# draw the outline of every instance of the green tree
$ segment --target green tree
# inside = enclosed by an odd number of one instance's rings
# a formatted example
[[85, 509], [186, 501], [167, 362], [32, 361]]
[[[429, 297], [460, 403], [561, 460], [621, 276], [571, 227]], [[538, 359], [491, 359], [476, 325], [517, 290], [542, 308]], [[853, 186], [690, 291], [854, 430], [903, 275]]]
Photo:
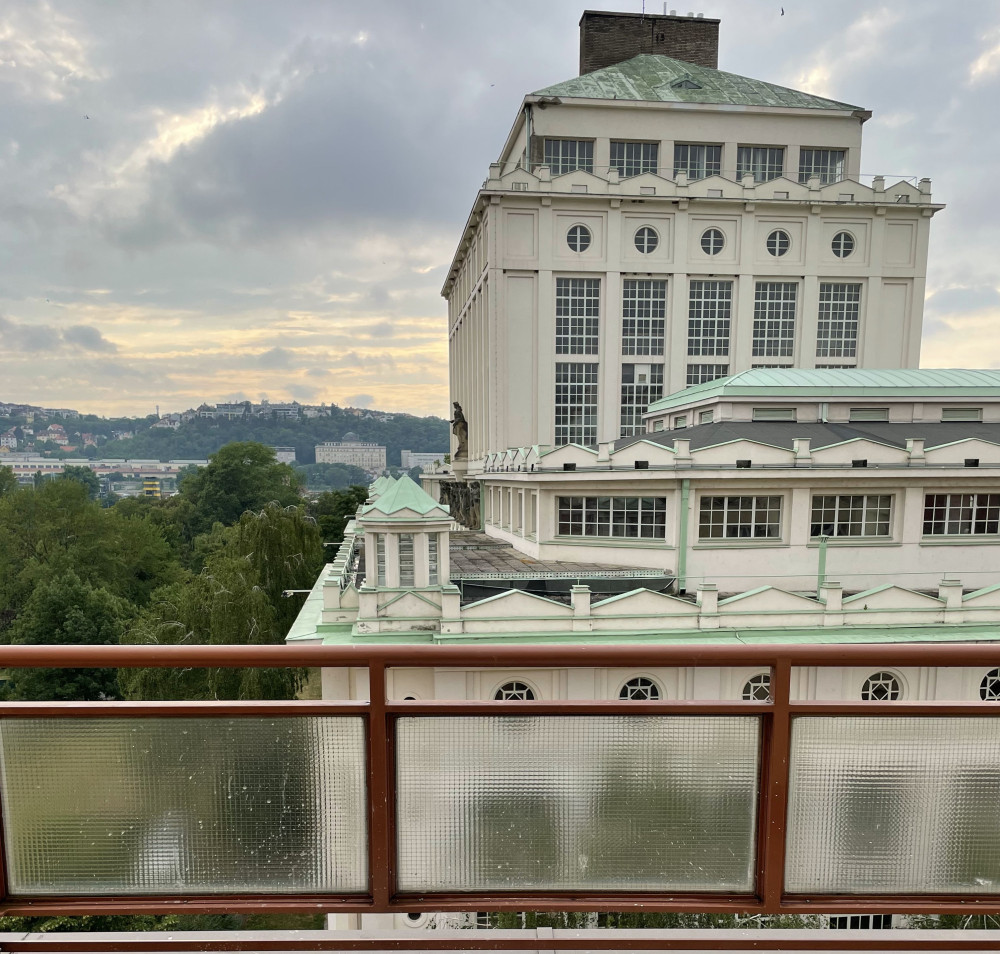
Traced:
[[354, 517], [359, 507], [367, 500], [368, 490], [365, 486], [355, 485], [344, 491], [335, 491], [324, 493], [309, 504], [309, 512], [317, 521], [322, 539], [324, 543], [337, 545], [343, 541], [347, 522]]
[[[34, 591], [12, 627], [10, 642], [16, 645], [60, 644], [65, 645], [104, 645], [117, 643], [134, 611], [130, 605], [103, 589], [82, 581], [75, 573], [69, 572], [40, 586]], [[78, 669], [46, 668], [42, 669], [13, 669], [4, 690], [5, 699], [19, 701], [91, 701], [117, 698], [119, 694], [115, 669]]]
[[229, 443], [211, 456], [209, 465], [183, 480], [180, 485], [180, 494], [193, 504], [196, 516], [196, 524], [199, 530], [208, 530], [216, 521], [228, 525], [236, 522], [245, 511], [256, 510], [273, 501], [285, 506], [300, 503], [300, 479], [291, 466], [277, 462], [273, 448], [251, 442]]
[[0, 498], [18, 489], [18, 483], [12, 468], [4, 466], [0, 466]]
[[[235, 527], [214, 527], [204, 558], [204, 569], [188, 583], [171, 585], [156, 592], [147, 609], [135, 621], [123, 641], [144, 644], [225, 644], [242, 645], [281, 644], [301, 605], [301, 599], [282, 599], [284, 590], [310, 589], [322, 564], [322, 551], [317, 524], [297, 507], [284, 508], [272, 502], [256, 512], [245, 512]], [[125, 695], [132, 699], [293, 699], [301, 683], [302, 671], [283, 669], [203, 669], [178, 670], [158, 669], [120, 670], [120, 681]]]
[[89, 468], [80, 466], [66, 465], [60, 477], [61, 479], [74, 480], [80, 483], [87, 489], [90, 499], [95, 499], [99, 496], [100, 490], [100, 482], [96, 474]]

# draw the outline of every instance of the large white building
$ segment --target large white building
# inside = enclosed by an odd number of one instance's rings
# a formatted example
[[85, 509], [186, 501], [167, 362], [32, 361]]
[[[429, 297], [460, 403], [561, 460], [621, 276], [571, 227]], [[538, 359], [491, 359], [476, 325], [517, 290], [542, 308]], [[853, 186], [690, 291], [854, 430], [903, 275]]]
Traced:
[[[475, 200], [442, 291], [448, 301], [452, 399], [461, 403], [469, 425], [469, 472], [477, 472], [487, 454], [518, 446], [605, 442], [642, 432], [642, 411], [665, 394], [755, 366], [912, 368], [918, 364], [930, 217], [937, 211], [928, 179], [893, 181], [867, 173], [861, 153], [865, 109], [697, 64], [716, 61], [715, 22], [698, 18], [587, 14], [581, 20], [581, 64], [614, 63], [524, 96], [507, 140]], [[661, 42], [647, 43], [651, 28]], [[617, 32], [605, 30], [609, 16]]]
[[[527, 96], [475, 202], [443, 290], [449, 304], [451, 394], [468, 420], [468, 458], [424, 476], [422, 490], [406, 478], [376, 480], [333, 563], [322, 573], [287, 638], [292, 644], [509, 644], [776, 645], [995, 641], [1000, 606], [1000, 371], [917, 371], [929, 223], [936, 210], [928, 180], [891, 182], [862, 174], [861, 133], [867, 110], [716, 70], [715, 20], [587, 12], [581, 24], [581, 76]], [[589, 666], [568, 664], [502, 671], [494, 667], [392, 667], [385, 676], [391, 700], [715, 700], [752, 704], [772, 697], [768, 666]], [[794, 702], [1000, 702], [1000, 667], [842, 664], [794, 668], [788, 693]], [[324, 669], [324, 698], [368, 699], [366, 668]], [[401, 915], [365, 916], [364, 927], [424, 924]], [[890, 927], [891, 915], [877, 915], [854, 926]]]
[[354, 439], [346, 439], [338, 442], [326, 442], [315, 446], [315, 462], [319, 464], [330, 464], [339, 463], [358, 467], [373, 474], [381, 473], [386, 467], [386, 447], [372, 442], [365, 442]]

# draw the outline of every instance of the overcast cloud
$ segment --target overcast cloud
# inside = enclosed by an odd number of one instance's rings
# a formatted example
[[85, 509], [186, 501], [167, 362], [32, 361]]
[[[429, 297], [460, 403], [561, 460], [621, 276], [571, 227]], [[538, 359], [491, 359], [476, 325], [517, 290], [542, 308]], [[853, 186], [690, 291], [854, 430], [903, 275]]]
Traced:
[[[242, 397], [349, 403], [422, 413], [447, 413], [446, 307], [438, 292], [476, 190], [498, 153], [524, 94], [577, 74], [577, 22], [584, 7], [638, 11], [642, 1], [587, 4], [565, 0], [363, 0], [173, 0], [169, 3], [7, 0], [0, 22], [0, 399], [111, 413], [144, 413]], [[699, 11], [721, 18], [721, 68], [857, 104], [875, 112], [865, 128], [863, 172], [933, 178], [934, 199], [949, 204], [933, 221], [923, 365], [1000, 367], [1000, 6], [994, 0], [820, 3], [813, 0], [719, 0]]]

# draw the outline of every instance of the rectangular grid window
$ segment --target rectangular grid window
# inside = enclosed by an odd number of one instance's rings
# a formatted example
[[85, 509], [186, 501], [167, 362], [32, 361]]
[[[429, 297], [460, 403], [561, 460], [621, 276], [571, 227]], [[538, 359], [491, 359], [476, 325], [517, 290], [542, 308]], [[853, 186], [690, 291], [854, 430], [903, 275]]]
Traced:
[[627, 355], [664, 355], [664, 347], [666, 299], [667, 282], [663, 280], [636, 280], [628, 279], [623, 282], [622, 309], [622, 354]]
[[674, 151], [674, 178], [680, 173], [685, 173], [689, 180], [700, 179], [721, 173], [721, 163], [722, 147], [718, 145], [690, 144], [675, 144]]
[[810, 536], [863, 537], [889, 537], [891, 524], [891, 495], [813, 495]]
[[686, 386], [692, 386], [729, 376], [729, 364], [688, 364], [686, 370]]
[[924, 535], [988, 535], [1000, 533], [1000, 494], [981, 494], [929, 494], [925, 496], [923, 531]]
[[598, 354], [599, 341], [600, 279], [568, 278], [556, 278], [556, 354]]
[[839, 283], [821, 283], [819, 290], [817, 339], [816, 357], [856, 357], [859, 326], [861, 283]]
[[398, 540], [399, 566], [399, 585], [402, 587], [414, 585], [414, 534], [400, 534]]
[[377, 585], [382, 586], [386, 586], [386, 543], [384, 534], [376, 534], [376, 559]]
[[692, 280], [690, 284], [689, 303], [688, 345], [687, 353], [691, 356], [729, 356], [730, 327], [732, 304], [732, 281], [708, 280]]
[[648, 408], [649, 404], [663, 397], [663, 364], [646, 365], [622, 364], [622, 372], [620, 422], [620, 437], [626, 437], [645, 433], [645, 426], [640, 417]]
[[556, 363], [555, 425], [555, 444], [560, 446], [570, 443], [594, 444], [597, 438], [598, 379], [598, 364]]
[[752, 355], [756, 357], [793, 357], [797, 298], [797, 284], [788, 282], [757, 282], [755, 289], [755, 302]]
[[546, 139], [544, 141], [544, 159], [543, 164], [549, 167], [552, 174], [557, 175], [580, 169], [589, 172], [593, 172], [593, 141], [587, 140], [582, 141], [565, 139]]
[[846, 151], [829, 149], [800, 149], [799, 181], [805, 184], [811, 176], [818, 176], [821, 184], [827, 184], [839, 181], [845, 177], [845, 169]]
[[564, 535], [627, 538], [660, 539], [665, 538], [666, 516], [666, 498], [662, 497], [558, 497], [559, 534]]
[[784, 148], [778, 147], [748, 146], [739, 146], [737, 152], [737, 178], [739, 179], [748, 174], [752, 174], [757, 182], [770, 181], [783, 175]]
[[705, 496], [700, 499], [699, 539], [731, 539], [752, 538], [778, 539], [781, 535], [781, 496]]
[[629, 177], [647, 173], [656, 174], [658, 169], [658, 144], [637, 142], [611, 141], [610, 146], [610, 168], [618, 171], [621, 177]]
[[428, 585], [437, 585], [439, 581], [438, 533], [432, 533], [428, 535]]

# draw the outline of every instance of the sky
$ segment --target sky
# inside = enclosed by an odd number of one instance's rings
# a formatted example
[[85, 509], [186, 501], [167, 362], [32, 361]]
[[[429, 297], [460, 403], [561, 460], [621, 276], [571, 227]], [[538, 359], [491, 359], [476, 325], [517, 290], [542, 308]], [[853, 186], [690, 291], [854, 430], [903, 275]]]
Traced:
[[[586, 4], [559, 0], [127, 0], [7, 0], [0, 11], [0, 399], [113, 415], [143, 415], [228, 400], [321, 402], [447, 416], [446, 307], [439, 290], [477, 190], [499, 152], [524, 94], [577, 75], [579, 17]], [[933, 222], [922, 360], [927, 367], [1000, 367], [1000, 4], [993, 0], [874, 2], [867, 0], [717, 0], [690, 10], [721, 19], [720, 68], [863, 106], [875, 113], [864, 129], [863, 173], [932, 178], [934, 200], [948, 205]], [[639, 11], [643, 0], [607, 0], [594, 9]]]

